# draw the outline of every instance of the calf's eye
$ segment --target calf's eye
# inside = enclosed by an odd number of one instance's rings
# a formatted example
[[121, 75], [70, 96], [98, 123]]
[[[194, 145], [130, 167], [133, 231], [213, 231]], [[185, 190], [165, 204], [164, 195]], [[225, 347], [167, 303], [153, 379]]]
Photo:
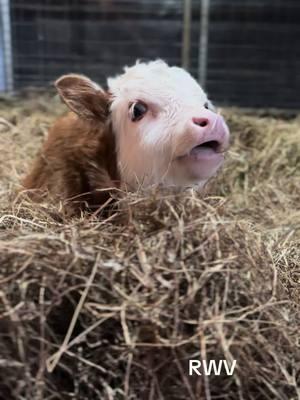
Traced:
[[141, 120], [146, 113], [148, 109], [147, 105], [145, 103], [141, 102], [135, 102], [137, 103], [133, 103], [131, 107], [131, 120], [134, 122]]
[[204, 104], [204, 108], [205, 108], [213, 112], [216, 112], [216, 109], [210, 101], [206, 101]]

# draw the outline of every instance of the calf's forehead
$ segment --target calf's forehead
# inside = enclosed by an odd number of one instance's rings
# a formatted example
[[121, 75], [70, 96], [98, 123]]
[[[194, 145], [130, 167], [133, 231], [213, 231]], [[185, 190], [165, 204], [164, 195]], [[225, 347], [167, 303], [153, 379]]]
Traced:
[[175, 101], [179, 103], [200, 103], [206, 101], [206, 95], [202, 89], [193, 77], [189, 73], [182, 69], [177, 67], [170, 67], [163, 63], [159, 64], [138, 64], [133, 67], [127, 69], [124, 74], [108, 80], [109, 89], [112, 93], [115, 100], [123, 100], [132, 101], [137, 99], [146, 101], [148, 100], [158, 104], [164, 104], [169, 101]]

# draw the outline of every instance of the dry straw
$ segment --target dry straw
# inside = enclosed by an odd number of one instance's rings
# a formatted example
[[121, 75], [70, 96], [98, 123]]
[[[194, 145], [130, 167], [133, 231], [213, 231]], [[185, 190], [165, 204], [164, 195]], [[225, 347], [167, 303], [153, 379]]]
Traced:
[[[299, 236], [300, 220], [299, 152], [300, 120], [296, 117], [286, 119], [281, 116], [244, 114], [237, 110], [225, 110], [233, 135], [232, 146], [225, 169], [210, 185], [203, 196], [189, 190], [182, 193], [160, 192], [125, 194], [107, 219], [84, 215], [80, 218], [69, 220], [65, 218], [60, 204], [41, 203], [33, 204], [23, 196], [15, 198], [19, 180], [46, 134], [49, 123], [63, 110], [58, 101], [47, 95], [34, 93], [15, 99], [1, 98], [0, 141], [1, 160], [0, 181], [0, 399], [52, 400], [57, 399], [153, 399], [274, 399], [283, 400], [300, 399], [300, 291]], [[188, 376], [188, 359], [238, 360], [233, 376]]]

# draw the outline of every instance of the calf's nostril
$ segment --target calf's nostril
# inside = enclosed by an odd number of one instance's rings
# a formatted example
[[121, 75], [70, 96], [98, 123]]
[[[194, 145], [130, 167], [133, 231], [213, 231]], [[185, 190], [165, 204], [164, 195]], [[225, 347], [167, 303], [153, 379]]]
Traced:
[[209, 122], [207, 118], [193, 118], [193, 123], [201, 127], [205, 127], [207, 126]]

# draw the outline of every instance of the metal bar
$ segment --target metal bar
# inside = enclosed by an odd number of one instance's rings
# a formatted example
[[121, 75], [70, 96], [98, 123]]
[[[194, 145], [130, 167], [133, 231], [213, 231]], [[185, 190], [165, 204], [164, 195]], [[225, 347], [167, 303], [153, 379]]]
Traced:
[[2, 28], [2, 24], [0, 19], [0, 92], [5, 91], [6, 86], [5, 77], [4, 54], [4, 42]]
[[198, 67], [198, 78], [201, 85], [204, 89], [206, 87], [207, 71], [207, 65], [208, 45], [209, 23], [210, 0], [201, 0], [200, 26], [199, 46]]
[[4, 65], [5, 83], [5, 91], [13, 91], [13, 73], [12, 54], [11, 31], [10, 8], [10, 0], [1, 0], [0, 3], [1, 24], [2, 28], [3, 52]]
[[190, 63], [190, 58], [191, 36], [191, 23], [192, 5], [191, 0], [183, 0], [184, 2], [183, 24], [182, 46], [182, 59], [181, 63], [183, 68], [188, 69], [189, 69]]

